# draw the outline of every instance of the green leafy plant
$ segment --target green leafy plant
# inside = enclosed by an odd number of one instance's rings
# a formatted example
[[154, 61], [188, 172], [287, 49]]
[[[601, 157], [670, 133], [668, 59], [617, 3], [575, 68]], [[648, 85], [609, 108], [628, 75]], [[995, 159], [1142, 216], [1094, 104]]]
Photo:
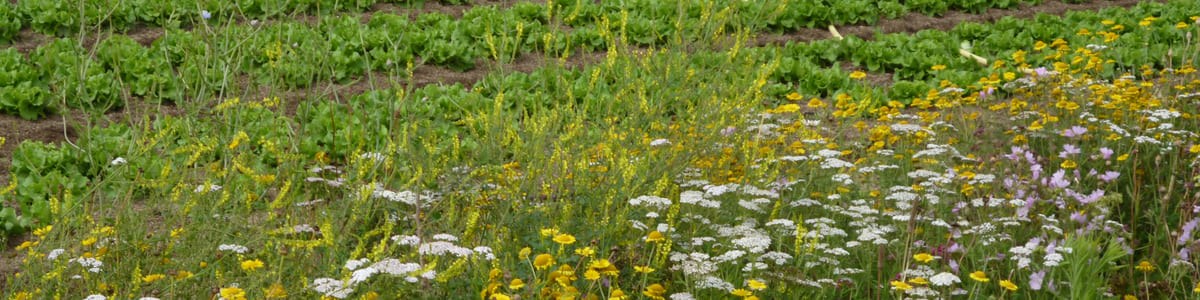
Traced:
[[20, 15], [12, 4], [8, 2], [0, 3], [0, 43], [6, 43], [12, 41], [22, 27], [22, 23]]

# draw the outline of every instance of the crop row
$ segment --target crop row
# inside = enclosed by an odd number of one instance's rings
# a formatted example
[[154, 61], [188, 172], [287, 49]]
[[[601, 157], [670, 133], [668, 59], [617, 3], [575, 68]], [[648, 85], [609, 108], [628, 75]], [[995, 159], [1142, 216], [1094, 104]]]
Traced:
[[[82, 1], [23, 0], [14, 4], [7, 2], [0, 4], [0, 42], [11, 41], [17, 31], [26, 26], [37, 32], [61, 37], [106, 27], [119, 31], [124, 31], [139, 25], [149, 25], [167, 28], [178, 28], [212, 20], [218, 20], [230, 17], [238, 17], [248, 19], [273, 19], [305, 14], [325, 15], [340, 12], [363, 12], [376, 3], [392, 3], [422, 6], [424, 1], [400, 0], [269, 0], [247, 1], [202, 1], [198, 0], [156, 1], [143, 0], [121, 1], [86, 0]], [[438, 0], [437, 2], [456, 5], [467, 4], [467, 0]]]
[[[1031, 19], [1004, 18], [990, 24], [963, 23], [948, 31], [926, 30], [911, 34], [880, 34], [869, 41], [855, 36], [804, 43], [790, 43], [780, 48], [767, 47], [749, 50], [764, 62], [779, 59], [781, 64], [771, 78], [784, 85], [774, 88], [776, 96], [787, 93], [794, 88], [802, 94], [825, 97], [847, 92], [857, 98], [884, 94], [881, 88], [853, 80], [841, 66], [844, 61], [866, 72], [890, 73], [892, 82], [887, 96], [874, 98], [895, 100], [908, 104], [912, 99], [924, 97], [928, 91], [941, 88], [946, 81], [962, 87], [998, 88], [1004, 74], [1064, 72], [1094, 67], [1105, 78], [1114, 78], [1126, 72], [1133, 73], [1144, 68], [1195, 67], [1195, 57], [1184, 53], [1169, 53], [1170, 47], [1196, 41], [1188, 38], [1199, 24], [1200, 4], [1189, 1], [1172, 1], [1168, 4], [1146, 3], [1127, 9], [1108, 8], [1098, 12], [1084, 11], [1070, 12], [1061, 17], [1041, 15]], [[1068, 66], [1050, 64], [1058, 57], [1081, 51], [1105, 51], [1118, 58], [1109, 64], [1102, 62], [1077, 61]], [[1032, 40], [1039, 45], [1031, 54], [1023, 50]]]
[[[628, 13], [631, 27], [640, 42], [647, 43], [658, 37], [668, 37], [677, 29], [705, 19], [706, 14], [701, 7], [716, 7], [718, 12], [727, 9], [739, 11], [739, 24], [751, 28], [786, 30], [848, 24], [871, 24], [883, 18], [897, 18], [912, 12], [938, 16], [949, 10], [960, 10], [978, 14], [989, 8], [1016, 8], [1022, 3], [1039, 3], [1043, 0], [1012, 0], [994, 1], [972, 0], [923, 0], [911, 1], [889, 0], [884, 1], [858, 0], [847, 1], [815, 0], [794, 1], [788, 0], [718, 2], [704, 0], [676, 1], [550, 1], [556, 11], [566, 15], [565, 22], [572, 26], [585, 25], [607, 14], [613, 21], [623, 11]], [[401, 3], [417, 5], [405, 0], [308, 0], [210, 1], [191, 0], [166, 2], [145, 0], [112, 2], [99, 0], [73, 1], [33, 0], [0, 4], [0, 42], [9, 41], [20, 28], [27, 26], [38, 32], [58, 36], [68, 36], [79, 31], [105, 26], [121, 31], [140, 24], [171, 28], [195, 24], [211, 18], [278, 19], [301, 14], [327, 15], [343, 12], [362, 12], [377, 3]], [[517, 7], [535, 6], [540, 11], [547, 11], [545, 4], [521, 3]], [[464, 0], [439, 0], [446, 4], [469, 4]], [[1083, 2], [1087, 0], [1066, 0], [1070, 3]]]
[[[597, 4], [583, 1], [555, 4], [556, 10], [547, 12], [545, 4], [519, 3], [505, 10], [490, 6], [474, 7], [458, 19], [439, 13], [420, 14], [413, 22], [403, 15], [375, 14], [365, 23], [351, 16], [326, 16], [315, 26], [299, 22], [274, 22], [263, 26], [249, 24], [220, 27], [215, 31], [172, 29], [148, 47], [118, 34], [98, 44], [95, 56], [63, 39], [44, 45], [25, 59], [10, 49], [3, 56], [0, 69], [16, 75], [0, 79], [0, 94], [7, 95], [0, 111], [31, 119], [40, 118], [61, 103], [71, 107], [113, 108], [121, 106], [126, 93], [155, 102], [181, 100], [187, 97], [202, 98], [226, 92], [234, 78], [249, 77], [263, 84], [299, 89], [321, 81], [345, 82], [369, 71], [403, 74], [416, 61], [462, 70], [474, 68], [477, 61], [487, 58], [503, 60], [534, 51], [561, 53], [602, 50], [619, 43], [649, 46], [674, 41], [710, 39], [709, 34], [731, 28], [758, 28], [766, 30], [785, 30], [826, 23], [872, 23], [878, 18], [852, 19], [887, 11], [888, 1], [873, 3], [849, 1], [835, 4], [811, 2], [734, 2], [723, 5], [705, 1], [695, 1], [669, 5], [658, 1], [635, 1]], [[862, 14], [831, 13], [816, 23], [775, 22], [799, 18], [786, 15], [794, 11], [837, 11], [842, 7], [875, 7]], [[918, 9], [923, 12], [936, 14], [949, 8], [977, 11], [984, 6], [1012, 7], [1016, 1], [994, 1], [989, 4], [963, 3]], [[824, 50], [815, 45], [811, 51], [825, 51], [831, 60], [841, 60], [845, 50]], [[887, 47], [877, 52], [875, 60], [900, 57]], [[560, 25], [572, 27], [567, 32], [552, 29]], [[825, 9], [797, 10], [807, 6], [821, 6]], [[904, 4], [922, 8], [920, 2], [911, 1]], [[727, 18], [730, 9], [743, 12]], [[879, 62], [866, 62], [875, 67]]]
[[[775, 70], [764, 70], [766, 101], [780, 100], [793, 91], [810, 95], [848, 94], [852, 99], [893, 99], [907, 103], [943, 86], [959, 86], [975, 90], [1006, 90], [999, 83], [1013, 81], [1000, 74], [1021, 72], [1085, 49], [1102, 49], [1123, 58], [1120, 62], [1088, 62], [1083, 54], [1076, 65], [1049, 66], [1047, 72], [1081, 70], [1111, 78], [1146, 64], [1161, 66], [1172, 63], [1181, 69], [1195, 62], [1158, 61], [1155, 57], [1168, 57], [1155, 46], [1186, 42], [1186, 31], [1195, 27], [1181, 22], [1196, 21], [1193, 15], [1200, 14], [1200, 4], [1175, 0], [1169, 4], [1147, 3], [1128, 9], [1109, 9], [1098, 12], [1073, 12], [1061, 18], [1043, 16], [1030, 20], [1005, 19], [993, 24], [965, 23], [947, 32], [925, 31], [911, 35], [884, 35], [870, 41], [850, 37], [840, 40], [746, 49], [739, 55], [737, 51], [711, 52], [700, 51], [687, 55], [683, 65], [689, 70], [718, 70], [729, 64], [776, 65]], [[640, 99], [653, 98], [666, 115], [686, 115], [696, 98], [685, 94], [630, 94], [628, 90], [614, 88], [631, 78], [654, 78], [653, 70], [643, 70], [637, 61], [614, 65], [608, 62], [577, 69], [543, 68], [526, 73], [492, 74], [469, 89], [460, 85], [430, 85], [416, 89], [392, 88], [369, 91], [341, 102], [315, 101], [301, 105], [295, 117], [285, 117], [270, 109], [278, 100], [253, 101], [252, 109], [227, 112], [240, 101], [229, 101], [214, 108], [250, 124], [233, 129], [263, 140], [283, 140], [296, 135], [295, 150], [304, 157], [324, 157], [338, 162], [350, 158], [360, 149], [380, 149], [387, 145], [363, 137], [395, 135], [390, 130], [415, 126], [425, 131], [425, 139], [439, 143], [435, 148], [453, 147], [466, 152], [492, 152], [504, 150], [481, 148], [489, 142], [471, 138], [491, 123], [480, 117], [497, 110], [525, 114], [572, 103], [585, 115], [639, 115]], [[39, 218], [54, 187], [64, 187], [77, 196], [114, 156], [127, 154], [129, 127], [92, 128], [81, 149], [24, 142], [14, 155], [12, 174], [17, 182], [16, 193], [24, 210]], [[983, 65], [959, 52], [962, 41], [974, 42], [974, 52], [987, 57], [1013, 57], [1022, 42], [1047, 40], [1045, 53], [1026, 53], [1023, 60]], [[874, 72], [891, 72], [898, 82], [889, 89], [856, 82], [838, 65], [841, 61], [854, 62]], [[193, 162], [213, 153], [219, 142], [203, 140], [200, 144], [178, 149], [173, 155], [192, 156]], [[170, 171], [160, 161], [139, 166], [149, 181]], [[269, 166], [282, 155], [264, 146], [257, 161], [243, 163]], [[8, 219], [9, 224], [29, 224], [29, 218]], [[304, 124], [299, 134], [288, 129], [290, 123]], [[651, 52], [644, 59], [654, 60], [670, 56]], [[687, 78], [658, 78], [659, 82], [683, 81]], [[48, 51], [38, 50], [33, 57], [46, 57]], [[100, 61], [112, 55], [98, 50]], [[897, 52], [877, 54], [878, 48]], [[140, 144], [164, 142], [146, 140]]]

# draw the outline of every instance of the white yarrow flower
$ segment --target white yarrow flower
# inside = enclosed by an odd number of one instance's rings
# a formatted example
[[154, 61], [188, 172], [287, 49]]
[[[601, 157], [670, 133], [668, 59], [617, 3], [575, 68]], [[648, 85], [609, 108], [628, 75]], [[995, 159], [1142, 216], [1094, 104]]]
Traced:
[[938, 286], [948, 286], [957, 283], [961, 282], [960, 278], [952, 273], [947, 272], [943, 272], [933, 276], [929, 278], [931, 284]]

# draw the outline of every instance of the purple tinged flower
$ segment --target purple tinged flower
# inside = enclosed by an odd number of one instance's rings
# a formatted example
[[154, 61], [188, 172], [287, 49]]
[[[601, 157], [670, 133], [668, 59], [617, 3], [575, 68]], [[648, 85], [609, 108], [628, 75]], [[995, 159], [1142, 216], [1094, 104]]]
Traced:
[[1105, 173], [1099, 176], [1099, 180], [1100, 179], [1105, 182], [1110, 182], [1116, 179], [1120, 176], [1120, 173], [1115, 171], [1106, 171]]
[[200, 13], [202, 19], [207, 20], [211, 18], [211, 14], [209, 11], [205, 10], [201, 10]]
[[1039, 77], [1045, 77], [1049, 75], [1050, 75], [1050, 73], [1047, 68], [1043, 67], [1039, 67], [1034, 70], [1038, 78]]
[[1198, 223], [1200, 223], [1200, 219], [1193, 219], [1183, 225], [1182, 231], [1180, 235], [1177, 240], [1177, 245], [1183, 245], [1191, 240], [1193, 230], [1197, 227]]
[[1076, 211], [1078, 212], [1073, 212], [1070, 217], [1071, 220], [1081, 224], [1083, 224], [1087, 222], [1087, 218], [1086, 214], [1082, 211]]
[[1065, 177], [1065, 170], [1060, 169], [1053, 174], [1049, 181], [1048, 185], [1055, 188], [1064, 188], [1071, 184]]
[[732, 126], [728, 127], [727, 127], [721, 130], [720, 134], [724, 136], [728, 136], [732, 135], [736, 132], [737, 128]]
[[952, 273], [959, 273], [959, 265], [955, 260], [951, 259], [949, 261], [949, 265], [952, 271]]
[[1033, 249], [1037, 247], [1042, 241], [1041, 237], [1036, 237], [1031, 239], [1023, 246], [1028, 249]]
[[1188, 247], [1181, 247], [1180, 251], [1178, 252], [1178, 256], [1183, 260], [1189, 260], [1190, 255], [1190, 251]]
[[1030, 275], [1029, 280], [1029, 286], [1031, 290], [1041, 290], [1045, 275], [1045, 270], [1039, 271], [1034, 273]]
[[1091, 193], [1085, 196], [1085, 195], [1078, 194], [1071, 192], [1080, 203], [1084, 205], [1092, 203], [1098, 200], [1106, 194], [1104, 190], [1097, 189]]
[[983, 99], [985, 99], [993, 94], [995, 90], [993, 87], [986, 87], [988, 88], [979, 91], [978, 98], [982, 100]]
[[1075, 126], [1071, 126], [1065, 130], [1062, 131], [1062, 136], [1065, 137], [1072, 138], [1082, 136], [1082, 134], [1087, 133], [1087, 127], [1076, 125]]
[[1063, 150], [1059, 153], [1059, 157], [1062, 158], [1067, 158], [1068, 156], [1081, 153], [1081, 149], [1076, 146], [1071, 144], [1067, 144], [1063, 146]]
[[1041, 178], [1041, 173], [1043, 169], [1041, 165], [1039, 164], [1034, 164], [1030, 166], [1030, 167], [1032, 174], [1032, 178], [1036, 180]]
[[1101, 154], [1103, 159], [1106, 160], [1110, 159], [1114, 152], [1110, 149], [1106, 147], [1103, 147], [1098, 150]]
[[1010, 160], [1019, 160], [1024, 152], [1025, 151], [1021, 148], [1016, 146], [1012, 146], [1014, 147], [1011, 147], [1011, 153], [1004, 156]]

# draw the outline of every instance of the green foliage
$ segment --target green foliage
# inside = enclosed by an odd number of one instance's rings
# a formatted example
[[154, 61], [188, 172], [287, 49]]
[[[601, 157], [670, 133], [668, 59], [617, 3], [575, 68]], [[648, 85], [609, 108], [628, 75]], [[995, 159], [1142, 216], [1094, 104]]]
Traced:
[[50, 100], [50, 92], [41, 80], [40, 75], [29, 63], [22, 54], [11, 48], [0, 52], [0, 112], [18, 115], [22, 118], [29, 120], [37, 119], [53, 111], [54, 106]]
[[899, 101], [906, 104], [910, 103], [912, 99], [925, 97], [928, 92], [935, 89], [934, 87], [922, 81], [910, 81], [902, 80], [894, 83], [889, 91], [888, 99]]
[[12, 41], [23, 26], [20, 14], [19, 14], [14, 6], [9, 2], [0, 3], [0, 44], [4, 43], [8, 43]]
[[142, 96], [155, 103], [165, 100], [169, 102], [174, 102], [182, 100], [183, 94], [181, 84], [162, 52], [152, 52], [148, 49], [143, 47], [131, 38], [121, 35], [116, 35], [105, 40], [96, 47], [96, 57], [109, 71], [118, 75], [133, 95]]
[[72, 40], [66, 39], [58, 39], [35, 50], [30, 59], [42, 72], [52, 90], [70, 107], [102, 112], [124, 106], [123, 99], [120, 94], [121, 88], [116, 76], [107, 70], [99, 63], [84, 56], [85, 50]]
[[[52, 218], [50, 203], [52, 198], [63, 199], [65, 195], [82, 195], [87, 187], [89, 180], [85, 174], [86, 170], [77, 149], [69, 147], [61, 147], [33, 141], [25, 141], [20, 144], [13, 153], [11, 176], [18, 183], [14, 194], [22, 212], [16, 220], [0, 220], [1, 222], [21, 224], [25, 226], [35, 223], [48, 224]], [[19, 231], [27, 230], [29, 227], [21, 227]]]

